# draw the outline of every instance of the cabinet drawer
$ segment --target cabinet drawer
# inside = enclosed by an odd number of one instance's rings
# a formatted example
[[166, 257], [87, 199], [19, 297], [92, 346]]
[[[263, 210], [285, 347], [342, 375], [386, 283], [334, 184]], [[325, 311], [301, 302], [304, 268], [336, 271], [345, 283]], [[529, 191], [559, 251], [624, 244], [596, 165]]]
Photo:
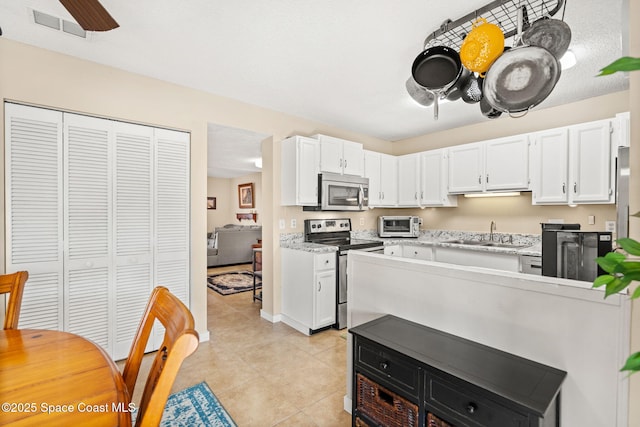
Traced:
[[330, 253], [320, 254], [315, 255], [315, 270], [336, 269], [336, 255], [335, 251]]
[[427, 404], [432, 407], [442, 409], [457, 416], [464, 422], [473, 426], [492, 427], [529, 427], [528, 417], [476, 393], [464, 389], [463, 383], [457, 384], [427, 375], [425, 385], [426, 389], [425, 398]]
[[394, 352], [381, 348], [361, 343], [356, 343], [357, 352], [356, 363], [386, 379], [386, 381], [400, 388], [415, 397], [418, 397], [419, 391], [419, 377], [420, 370], [417, 364], [412, 363], [412, 361]]

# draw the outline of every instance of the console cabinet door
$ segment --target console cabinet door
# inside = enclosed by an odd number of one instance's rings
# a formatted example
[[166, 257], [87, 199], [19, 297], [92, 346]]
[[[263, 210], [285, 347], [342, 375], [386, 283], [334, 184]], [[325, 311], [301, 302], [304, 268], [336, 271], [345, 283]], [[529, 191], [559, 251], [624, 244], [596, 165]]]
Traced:
[[449, 193], [454, 193], [479, 192], [483, 190], [483, 155], [482, 144], [476, 143], [466, 144], [449, 148], [449, 178], [448, 189]]
[[527, 135], [517, 135], [515, 136], [486, 141], [484, 144], [485, 154], [485, 165], [484, 178], [486, 191], [525, 190], [529, 190], [529, 139]]
[[315, 300], [313, 308], [314, 312], [313, 324], [312, 329], [316, 329], [335, 324], [336, 308], [336, 275], [335, 270], [327, 270], [315, 273]]
[[532, 181], [532, 204], [562, 204], [568, 202], [568, 153], [569, 146], [568, 129], [560, 128], [535, 134], [533, 140]]
[[614, 182], [611, 147], [611, 122], [606, 120], [572, 126], [569, 131], [570, 135], [570, 174], [571, 178], [570, 185], [570, 200], [574, 203], [614, 203], [614, 197], [613, 182]]

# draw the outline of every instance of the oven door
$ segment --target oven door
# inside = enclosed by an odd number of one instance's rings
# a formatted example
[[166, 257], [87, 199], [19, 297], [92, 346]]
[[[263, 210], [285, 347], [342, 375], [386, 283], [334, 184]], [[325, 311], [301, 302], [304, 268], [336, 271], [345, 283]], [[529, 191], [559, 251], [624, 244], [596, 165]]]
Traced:
[[321, 185], [320, 189], [321, 199], [321, 210], [350, 211], [362, 211], [368, 207], [368, 179], [356, 177], [344, 177], [340, 175], [328, 174], [321, 175]]

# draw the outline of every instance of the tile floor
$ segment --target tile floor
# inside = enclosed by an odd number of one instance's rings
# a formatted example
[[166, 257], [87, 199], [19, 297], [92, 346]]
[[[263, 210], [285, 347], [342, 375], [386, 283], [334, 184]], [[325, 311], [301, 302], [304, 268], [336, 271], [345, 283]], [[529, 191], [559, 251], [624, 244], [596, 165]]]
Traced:
[[[335, 427], [351, 425], [350, 415], [342, 409], [346, 386], [346, 331], [328, 330], [308, 337], [281, 323], [273, 324], [259, 317], [260, 301], [252, 302], [252, 292], [222, 296], [208, 289], [208, 328], [210, 332], [210, 341], [201, 343], [197, 351], [184, 362], [173, 388], [175, 392], [205, 380], [219, 400], [239, 426], [282, 427], [301, 426]], [[209, 273], [229, 270], [250, 269], [251, 265], [228, 268], [209, 269]], [[143, 385], [137, 384], [133, 401], [138, 401]], [[141, 372], [142, 378], [147, 373]]]

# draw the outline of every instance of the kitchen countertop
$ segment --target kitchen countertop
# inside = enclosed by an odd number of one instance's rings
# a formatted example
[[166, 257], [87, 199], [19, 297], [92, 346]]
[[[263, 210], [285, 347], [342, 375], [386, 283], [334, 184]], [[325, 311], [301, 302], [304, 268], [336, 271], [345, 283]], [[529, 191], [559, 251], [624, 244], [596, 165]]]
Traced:
[[[533, 256], [541, 256], [541, 244], [539, 235], [510, 234], [500, 233], [495, 233], [495, 243], [510, 241], [519, 247], [501, 247], [450, 243], [449, 240], [465, 240], [490, 241], [487, 233], [460, 232], [456, 231], [429, 230], [422, 232], [419, 238], [380, 238], [375, 232], [365, 231], [353, 232], [352, 237], [354, 238], [381, 241], [385, 246], [396, 245], [405, 246], [448, 247], [463, 250]], [[337, 247], [304, 242], [302, 233], [289, 233], [281, 236], [280, 247], [316, 253], [326, 253], [338, 251]]]

